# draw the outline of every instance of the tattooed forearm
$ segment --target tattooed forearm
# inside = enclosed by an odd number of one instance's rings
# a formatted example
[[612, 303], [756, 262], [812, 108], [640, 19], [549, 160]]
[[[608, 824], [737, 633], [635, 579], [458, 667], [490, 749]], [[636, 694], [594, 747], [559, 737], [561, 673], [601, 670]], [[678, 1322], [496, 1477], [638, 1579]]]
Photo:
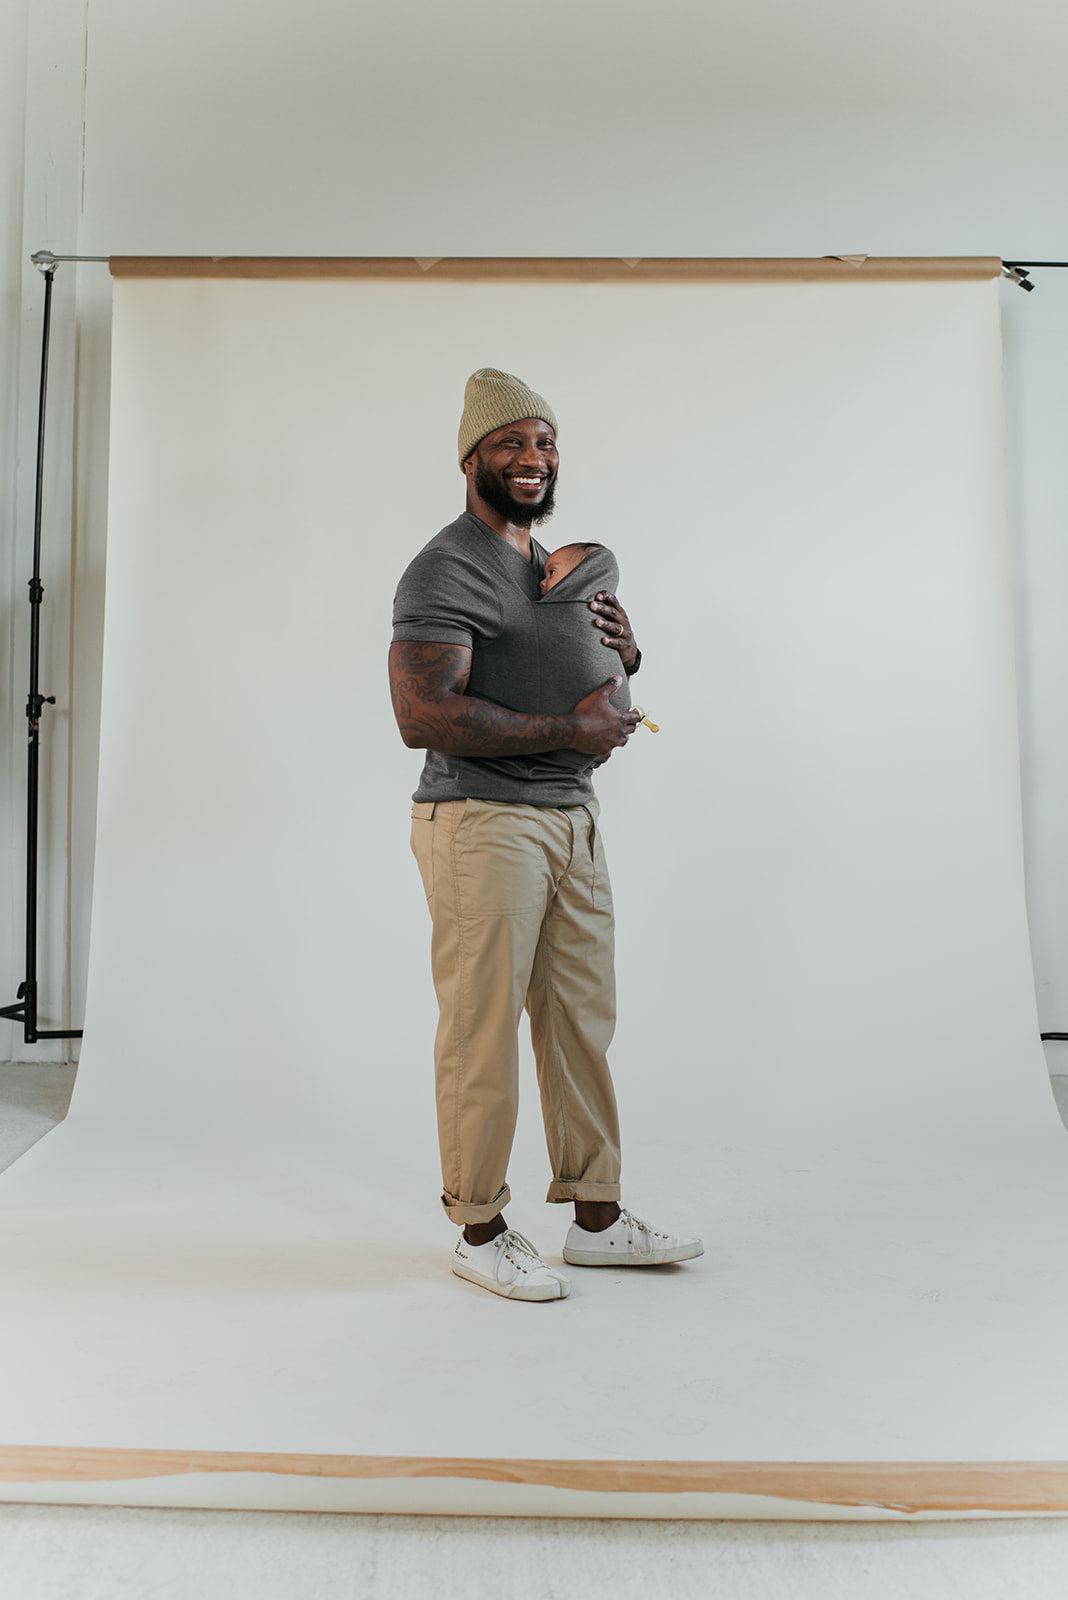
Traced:
[[570, 747], [574, 738], [574, 718], [569, 715], [555, 715], [544, 713], [520, 713], [473, 696], [465, 696], [465, 705], [455, 718], [452, 729], [463, 737], [465, 747], [462, 751], [454, 747], [454, 753], [477, 755], [504, 755], [520, 753], [533, 753]]
[[405, 744], [412, 748], [434, 749], [449, 754], [473, 756], [506, 756], [572, 747], [576, 729], [575, 716], [517, 712], [465, 693], [471, 666], [471, 649], [462, 646], [402, 642], [391, 645], [389, 660], [390, 686], [394, 712]]

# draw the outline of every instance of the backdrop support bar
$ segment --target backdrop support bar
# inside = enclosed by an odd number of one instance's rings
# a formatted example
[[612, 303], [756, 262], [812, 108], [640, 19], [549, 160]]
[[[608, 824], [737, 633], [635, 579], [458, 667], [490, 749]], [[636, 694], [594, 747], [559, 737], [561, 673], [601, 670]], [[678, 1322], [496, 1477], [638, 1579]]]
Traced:
[[70, 255], [57, 255], [47, 250], [42, 250], [34, 253], [31, 257], [31, 262], [43, 272], [54, 270], [55, 265], [62, 262], [98, 262], [107, 263], [111, 258], [104, 256]]

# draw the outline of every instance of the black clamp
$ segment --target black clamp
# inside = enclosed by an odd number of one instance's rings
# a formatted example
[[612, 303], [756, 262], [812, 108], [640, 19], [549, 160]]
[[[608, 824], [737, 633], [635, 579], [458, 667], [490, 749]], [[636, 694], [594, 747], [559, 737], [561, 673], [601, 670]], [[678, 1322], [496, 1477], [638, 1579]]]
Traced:
[[45, 696], [39, 693], [28, 695], [26, 710], [27, 717], [33, 726], [38, 722], [44, 705], [57, 703], [55, 695]]

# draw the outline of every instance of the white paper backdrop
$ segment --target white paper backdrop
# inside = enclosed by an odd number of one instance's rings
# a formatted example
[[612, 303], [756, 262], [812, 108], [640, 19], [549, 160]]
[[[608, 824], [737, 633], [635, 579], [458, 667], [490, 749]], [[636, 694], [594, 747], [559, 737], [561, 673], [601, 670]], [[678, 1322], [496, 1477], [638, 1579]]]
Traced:
[[[992, 285], [635, 287], [120, 283], [118, 301], [101, 871], [83, 1096], [114, 1095], [108, 1112], [156, 1106], [161, 1076], [182, 1092], [168, 1112], [201, 1121], [206, 1084], [218, 1126], [262, 1117], [321, 1146], [321, 1119], [291, 1119], [292, 1059], [344, 1144], [374, 1110], [403, 1106], [427, 1056], [427, 929], [407, 840], [407, 805], [421, 758], [402, 748], [387, 708], [384, 661], [392, 587], [412, 553], [463, 505], [452, 440], [466, 371], [491, 357], [550, 391], [562, 421], [562, 504], [550, 542], [588, 533], [613, 544], [648, 662], [639, 685], [664, 731], [635, 741], [601, 776], [621, 919], [626, 1020], [616, 1048], [622, 1072], [664, 1049], [691, 1062], [679, 1079], [702, 1112], [712, 1098], [740, 1134], [739, 1110], [819, 1140], [838, 1117], [902, 1108], [907, 1129], [922, 1092], [928, 1125], [958, 1127], [960, 1093], [997, 1093], [1014, 1121], [1040, 1076], [1022, 902], [1002, 480], [996, 306]], [[130, 1050], [131, 1069], [93, 1068], [101, 1039]], [[165, 1049], [171, 1070], [145, 1074], [141, 1053]], [[150, 960], [127, 966], [129, 935]]]
[[[627, 285], [120, 281], [116, 295], [107, 629], [98, 850], [86, 1043], [70, 1122], [7, 1176], [9, 1271], [23, 1287], [11, 1358], [39, 1360], [75, 1312], [87, 1363], [55, 1396], [15, 1407], [22, 1442], [443, 1455], [732, 1459], [1056, 1459], [1068, 1441], [1048, 1386], [1068, 1296], [1055, 1215], [1068, 1197], [1064, 1150], [1038, 1040], [1023, 899], [1004, 499], [996, 283]], [[704, 1263], [641, 1282], [587, 1272], [551, 1323], [450, 1280], [433, 1129], [428, 923], [406, 833], [419, 756], [402, 748], [389, 711], [384, 667], [392, 589], [408, 558], [463, 506], [453, 441], [465, 376], [482, 363], [516, 371], [550, 398], [561, 420], [561, 509], [545, 535], [611, 543], [645, 659], [639, 694], [663, 732], [638, 735], [598, 779], [619, 918], [620, 1025], [614, 1057], [624, 1127], [625, 1197], [640, 1213], [707, 1235]], [[555, 1253], [566, 1212], [541, 1205], [547, 1177], [531, 1077], [512, 1177], [514, 1222]], [[505, 1408], [477, 1403], [489, 1380], [518, 1397]]]

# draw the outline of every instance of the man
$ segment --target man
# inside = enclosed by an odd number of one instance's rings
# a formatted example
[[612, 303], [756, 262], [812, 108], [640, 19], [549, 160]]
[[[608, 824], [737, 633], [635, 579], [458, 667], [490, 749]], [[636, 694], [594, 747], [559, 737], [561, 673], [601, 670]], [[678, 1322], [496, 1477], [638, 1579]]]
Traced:
[[606, 1053], [614, 1029], [613, 910], [589, 773], [629, 740], [639, 715], [614, 708], [609, 697], [641, 662], [626, 613], [613, 594], [601, 593], [589, 606], [606, 650], [607, 680], [562, 715], [538, 709], [537, 635], [533, 615], [546, 555], [530, 531], [552, 513], [558, 466], [556, 418], [544, 399], [512, 375], [485, 367], [469, 378], [459, 433], [459, 461], [466, 480], [466, 511], [425, 546], [403, 575], [395, 599], [390, 681], [395, 714], [406, 745], [428, 751], [413, 807], [412, 841], [432, 918], [432, 964], [439, 1008], [435, 1063], [445, 1210], [464, 1229], [454, 1254], [453, 1272], [498, 1294], [525, 1301], [564, 1298], [570, 1287], [505, 1220], [506, 1174], [518, 1106], [518, 1027], [524, 1005], [529, 1012], [553, 1180], [547, 1199], [575, 1204], [563, 1259], [578, 1265], [652, 1265], [700, 1255], [701, 1241], [658, 1233], [619, 1207], [619, 1126]]

